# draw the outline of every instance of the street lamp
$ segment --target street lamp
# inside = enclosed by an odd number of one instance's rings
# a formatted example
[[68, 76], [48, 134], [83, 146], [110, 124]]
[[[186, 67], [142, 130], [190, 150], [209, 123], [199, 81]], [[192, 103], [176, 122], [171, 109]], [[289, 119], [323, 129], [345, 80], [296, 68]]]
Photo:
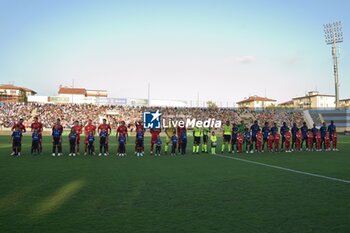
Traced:
[[342, 32], [341, 23], [340, 21], [336, 22], [330, 23], [324, 25], [325, 39], [326, 44], [330, 45], [331, 43], [332, 47], [332, 53], [334, 69], [335, 89], [335, 99], [336, 97], [335, 103], [337, 109], [339, 106], [339, 87], [338, 66], [338, 62], [337, 49], [336, 44], [339, 43], [343, 42], [343, 36]]

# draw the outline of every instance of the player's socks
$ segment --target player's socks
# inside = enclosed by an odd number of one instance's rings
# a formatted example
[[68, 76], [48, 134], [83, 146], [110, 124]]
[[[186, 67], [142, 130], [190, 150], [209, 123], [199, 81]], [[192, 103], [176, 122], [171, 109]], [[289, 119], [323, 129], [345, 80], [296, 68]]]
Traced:
[[221, 147], [221, 151], [224, 152], [225, 145], [224, 143]]
[[196, 146], [193, 146], [193, 153], [197, 152], [196, 151]]
[[196, 148], [196, 153], [199, 153], [199, 145], [197, 145]]
[[164, 150], [166, 154], [168, 150], [168, 145], [165, 145]]
[[206, 143], [204, 146], [204, 152], [208, 153], [206, 152], [208, 152], [207, 145]]
[[231, 146], [232, 145], [228, 144], [228, 151], [231, 151]]

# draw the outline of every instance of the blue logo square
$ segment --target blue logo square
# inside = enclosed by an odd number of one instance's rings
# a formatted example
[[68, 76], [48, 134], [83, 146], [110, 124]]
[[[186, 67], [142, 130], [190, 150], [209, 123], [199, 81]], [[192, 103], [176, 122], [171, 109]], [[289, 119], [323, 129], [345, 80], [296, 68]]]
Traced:
[[144, 112], [143, 115], [144, 128], [147, 129], [160, 129], [161, 127], [161, 114], [158, 109], [156, 112]]

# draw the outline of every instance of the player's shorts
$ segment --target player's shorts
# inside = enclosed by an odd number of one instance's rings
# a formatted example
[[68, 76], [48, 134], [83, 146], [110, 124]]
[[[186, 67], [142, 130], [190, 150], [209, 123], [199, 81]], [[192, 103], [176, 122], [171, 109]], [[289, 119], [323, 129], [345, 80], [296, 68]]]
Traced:
[[211, 145], [211, 147], [216, 147], [217, 146], [217, 142], [212, 142]]
[[208, 140], [208, 135], [203, 135], [203, 143], [206, 144], [207, 144]]
[[263, 143], [268, 143], [268, 138], [263, 138]]
[[21, 146], [21, 142], [16, 142], [14, 141], [12, 145], [14, 146], [12, 147], [16, 147]]
[[60, 143], [60, 138], [53, 138], [53, 141], [54, 145], [59, 145]]
[[245, 141], [246, 144], [250, 144], [251, 142], [251, 140], [247, 139]]
[[100, 144], [103, 145], [108, 144], [108, 142], [107, 138], [102, 137], [101, 139], [100, 137]]
[[143, 147], [144, 145], [144, 141], [142, 140], [137, 140], [136, 144], [138, 148], [139, 147]]
[[194, 139], [194, 144], [200, 144], [201, 139], [200, 141], [201, 138], [196, 136], [195, 136]]
[[231, 138], [231, 135], [224, 135], [223, 140], [225, 142], [230, 142]]

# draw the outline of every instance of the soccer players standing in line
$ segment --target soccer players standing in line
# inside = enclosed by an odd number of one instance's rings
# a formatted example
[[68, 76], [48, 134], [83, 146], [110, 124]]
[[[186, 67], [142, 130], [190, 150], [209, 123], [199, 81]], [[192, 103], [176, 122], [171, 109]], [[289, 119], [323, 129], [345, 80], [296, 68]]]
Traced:
[[187, 134], [187, 130], [185, 126], [180, 127], [179, 125], [176, 130], [177, 132], [178, 144], [177, 142], [178, 150], [179, 154], [180, 152], [182, 147], [181, 134], [183, 130], [185, 130]]
[[38, 121], [38, 117], [34, 117], [34, 121], [31, 125], [31, 132], [35, 132], [33, 131], [37, 130], [37, 132], [40, 136], [38, 143], [39, 151], [39, 153], [42, 153], [42, 135], [43, 127], [42, 123]]
[[270, 130], [269, 125], [268, 121], [267, 123], [266, 121], [263, 128], [262, 127], [263, 141], [262, 148], [262, 152], [264, 152], [265, 146], [266, 145], [267, 150], [268, 148], [268, 139]]
[[256, 151], [258, 152], [262, 152], [262, 151], [263, 135], [261, 131], [259, 130], [256, 134]]
[[138, 156], [143, 156], [144, 154], [144, 133], [140, 128], [136, 135], [137, 143], [137, 156], [140, 157]]
[[284, 134], [285, 140], [285, 152], [291, 152], [291, 140], [292, 136], [291, 131], [290, 133], [288, 126]]
[[88, 149], [88, 144], [89, 146], [88, 139], [88, 138], [92, 132], [92, 135], [95, 135], [96, 131], [96, 126], [92, 124], [92, 120], [90, 118], [87, 125], [85, 125], [84, 130], [85, 137], [84, 141], [85, 147], [85, 151], [84, 155], [87, 155]]
[[156, 141], [161, 132], [161, 129], [159, 128], [154, 128], [156, 129], [151, 128], [150, 131], [151, 135], [151, 139], [150, 154], [153, 155], [154, 147], [154, 146], [156, 143]]
[[245, 131], [244, 135], [245, 139], [246, 147], [246, 153], [249, 153], [250, 150], [250, 153], [253, 153], [253, 150], [251, 150], [251, 139], [252, 141], [251, 135], [252, 137], [251, 132], [249, 128], [246, 128]]
[[72, 127], [77, 135], [76, 146], [76, 154], [79, 155], [80, 153], [80, 136], [82, 133], [82, 129], [83, 131], [81, 124], [80, 126], [79, 121], [75, 121], [73, 127]]
[[13, 156], [20, 156], [21, 154], [21, 150], [22, 132], [20, 126], [17, 126], [12, 133], [11, 137], [12, 143], [12, 151], [14, 151], [10, 154]]
[[239, 131], [239, 130], [236, 124], [234, 123], [232, 126], [232, 131], [231, 146], [232, 153], [235, 153], [235, 151], [237, 148], [237, 138]]
[[70, 147], [69, 152], [69, 156], [76, 156], [76, 148], [78, 136], [79, 135], [75, 132], [74, 128], [71, 128], [71, 130], [68, 136], [69, 143]]
[[324, 150], [325, 148], [325, 136], [327, 132], [327, 127], [325, 122], [323, 122], [321, 128], [320, 126], [321, 140], [321, 144], [320, 146], [321, 148], [320, 147], [321, 151], [323, 147]]
[[277, 132], [274, 137], [274, 150], [275, 152], [279, 152], [280, 150], [279, 144], [280, 142], [280, 134]]
[[276, 123], [274, 123], [273, 126], [272, 126], [270, 131], [273, 137], [277, 136], [275, 135], [278, 134], [278, 128]]
[[[109, 153], [108, 142], [108, 138], [111, 132], [111, 128], [110, 124], [107, 124], [107, 120], [105, 119], [103, 119], [103, 123], [98, 126], [98, 133], [100, 136], [100, 144], [101, 142], [101, 132], [104, 130], [103, 136], [106, 136], [102, 139], [104, 140], [103, 147], [105, 152], [104, 153], [106, 157]], [[100, 152], [101, 154], [101, 149]]]
[[57, 153], [57, 155], [60, 156], [62, 155], [62, 131], [60, 127], [60, 123], [58, 121], [53, 127], [52, 131], [52, 135], [53, 139], [52, 140], [53, 144], [52, 151], [52, 156], [56, 156], [56, 151]]
[[176, 155], [176, 149], [178, 141], [178, 136], [177, 138], [175, 131], [172, 137], [171, 136], [172, 146], [171, 151], [171, 155], [174, 156]]
[[99, 156], [102, 156], [103, 153], [105, 157], [106, 156], [108, 155], [108, 132], [107, 132], [105, 127], [102, 127], [101, 131], [99, 133], [100, 141], [99, 152]]
[[208, 138], [209, 128], [205, 127], [202, 128], [203, 141], [201, 151], [202, 149], [202, 153], [208, 153], [208, 148], [207, 150], [208, 142]]
[[143, 130], [141, 131], [145, 132], [144, 125], [143, 127], [143, 123], [141, 120], [137, 121], [135, 123], [135, 144], [134, 151], [136, 156], [137, 150], [137, 140], [136, 135], [139, 130]]
[[327, 130], [329, 133], [329, 137], [331, 142], [333, 139], [333, 134], [336, 133], [336, 126], [334, 125], [334, 121], [332, 120], [330, 125], [329, 125]]
[[305, 141], [305, 146], [307, 150], [308, 148], [308, 143], [307, 145], [308, 139], [308, 127], [306, 126], [306, 122], [303, 122], [303, 126], [300, 129], [302, 134], [301, 149], [302, 151], [303, 149], [303, 145]]
[[57, 128], [60, 132], [62, 135], [63, 131], [63, 126], [61, 125], [61, 121], [59, 117], [56, 121], [56, 122], [52, 127], [52, 132], [57, 126]]
[[88, 154], [91, 155], [95, 155], [94, 141], [95, 141], [94, 133], [93, 131], [89, 131], [89, 133], [87, 137], [88, 147]]
[[302, 134], [300, 130], [301, 129], [297, 129], [296, 135], [295, 146], [296, 151], [301, 151], [301, 150]]
[[155, 142], [156, 145], [155, 156], [160, 156], [161, 154], [161, 148], [162, 142], [160, 136], [159, 134], [156, 140], [156, 144]]
[[286, 133], [288, 129], [289, 131], [288, 125], [287, 127], [286, 122], [283, 122], [283, 124], [280, 130], [280, 132], [282, 140], [281, 146], [281, 150], [283, 150], [285, 145], [284, 146], [285, 142], [285, 131]]
[[[119, 134], [121, 135], [117, 136], [118, 140], [118, 144], [117, 155], [120, 156], [125, 156], [126, 154], [125, 144], [126, 142], [126, 136], [123, 134]], [[135, 141], [135, 145], [137, 145], [136, 143]], [[136, 149], [137, 151], [137, 148]]]
[[201, 129], [197, 127], [194, 127], [193, 132], [194, 141], [193, 146], [193, 153], [199, 154], [199, 147], [201, 140]]
[[[125, 141], [125, 145], [126, 145], [128, 136], [128, 130], [125, 124], [125, 121], [123, 121], [122, 120], [121, 125], [118, 126], [116, 132], [117, 130], [116, 138], [117, 136], [117, 140], [119, 136], [123, 134], [126, 140]], [[137, 132], [141, 130], [143, 132], [144, 132], [140, 127], [138, 131], [136, 131], [136, 135], [137, 137]], [[126, 152], [126, 146], [125, 147], [125, 154]]]
[[293, 125], [291, 131], [292, 138], [291, 151], [295, 150], [296, 148], [296, 135], [299, 129], [298, 128], [296, 123], [293, 123]]
[[322, 139], [321, 132], [319, 131], [317, 131], [316, 136], [316, 151], [322, 151], [321, 148], [321, 143]]
[[169, 145], [171, 142], [171, 138], [174, 132], [176, 132], [175, 126], [174, 128], [172, 124], [170, 126], [165, 129], [166, 137], [164, 150], [165, 154], [167, 154]]
[[307, 147], [308, 149], [306, 150], [311, 151], [313, 150], [313, 142], [314, 138], [313, 134], [312, 129], [309, 129], [308, 133], [307, 134], [308, 141], [307, 143], [308, 147]]
[[214, 155], [216, 154], [217, 138], [214, 131], [213, 130], [210, 137], [211, 147], [211, 154]]
[[259, 121], [255, 120], [253, 125], [250, 128], [252, 136], [251, 145], [251, 150], [257, 150], [257, 146], [256, 144], [257, 140], [256, 135], [259, 130], [260, 132], [260, 126], [259, 128], [258, 122]]
[[33, 154], [37, 155], [40, 154], [40, 149], [39, 144], [41, 140], [41, 136], [38, 132], [38, 129], [34, 129], [33, 133], [32, 134], [32, 141], [31, 152], [32, 156]]
[[186, 128], [182, 128], [181, 131], [182, 129], [181, 134], [181, 155], [185, 155], [186, 154], [187, 142], [187, 132]]
[[227, 145], [228, 151], [229, 153], [231, 150], [231, 139], [232, 127], [230, 125], [230, 121], [227, 120], [225, 125], [223, 127], [223, 143], [221, 147], [221, 153], [223, 154], [225, 149], [225, 145]]
[[316, 149], [316, 137], [318, 130], [316, 127], [316, 124], [313, 124], [313, 128], [311, 129], [313, 136], [313, 148], [315, 146]]

